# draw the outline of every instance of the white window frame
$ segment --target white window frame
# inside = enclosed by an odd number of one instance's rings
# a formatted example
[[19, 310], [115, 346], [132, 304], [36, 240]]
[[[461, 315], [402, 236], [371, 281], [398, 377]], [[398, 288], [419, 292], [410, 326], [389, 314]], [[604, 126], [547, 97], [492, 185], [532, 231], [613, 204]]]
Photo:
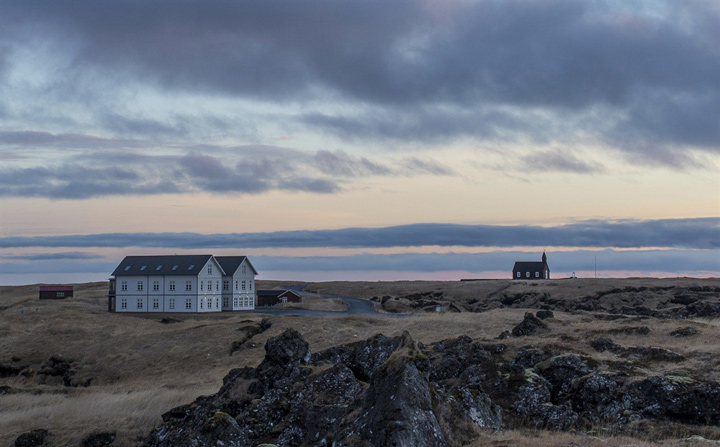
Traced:
[[175, 291], [175, 282], [176, 281], [173, 280], [169, 281], [169, 291]]
[[122, 298], [121, 301], [121, 309], [127, 309], [127, 298]]
[[159, 281], [153, 281], [153, 291], [159, 291]]
[[186, 285], [185, 283], [186, 289], [184, 290], [188, 291], [192, 291], [192, 281], [190, 280], [186, 280]]
[[169, 308], [171, 309], [175, 309], [175, 300], [174, 298], [170, 298], [169, 301]]
[[121, 281], [121, 291], [127, 291], [128, 289], [128, 281]]
[[137, 301], [137, 309], [143, 309], [144, 307], [143, 299], [142, 298], [138, 298]]
[[137, 291], [143, 291], [144, 289], [144, 282], [142, 281], [138, 281], [137, 286]]

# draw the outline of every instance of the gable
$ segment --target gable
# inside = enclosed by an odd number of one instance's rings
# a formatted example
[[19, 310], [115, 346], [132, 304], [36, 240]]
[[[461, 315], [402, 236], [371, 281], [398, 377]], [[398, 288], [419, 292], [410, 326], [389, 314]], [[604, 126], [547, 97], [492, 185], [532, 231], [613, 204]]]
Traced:
[[250, 269], [254, 275], [258, 274], [256, 270], [247, 257], [248, 256], [216, 256], [215, 258], [227, 275], [231, 276], [235, 274], [244, 262]]

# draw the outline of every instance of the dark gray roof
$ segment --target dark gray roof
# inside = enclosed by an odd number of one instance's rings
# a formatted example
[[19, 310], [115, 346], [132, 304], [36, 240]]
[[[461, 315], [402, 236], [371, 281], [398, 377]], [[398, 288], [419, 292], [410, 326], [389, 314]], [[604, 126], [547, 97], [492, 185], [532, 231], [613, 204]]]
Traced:
[[286, 293], [291, 293], [299, 297], [301, 296], [293, 290], [286, 289], [282, 289], [280, 290], [257, 290], [256, 292], [259, 298], [260, 297], [278, 297]]
[[166, 256], [126, 256], [112, 274], [113, 276], [160, 275], [197, 275], [213, 255], [168, 255]]
[[520, 271], [523, 272], [528, 272], [543, 271], [547, 264], [543, 262], [515, 262], [513, 269], [514, 272]]
[[246, 256], [216, 256], [215, 258], [222, 268], [227, 275], [233, 275], [241, 265], [243, 261], [247, 259], [247, 263], [256, 276], [258, 274], [256, 270], [252, 264]]

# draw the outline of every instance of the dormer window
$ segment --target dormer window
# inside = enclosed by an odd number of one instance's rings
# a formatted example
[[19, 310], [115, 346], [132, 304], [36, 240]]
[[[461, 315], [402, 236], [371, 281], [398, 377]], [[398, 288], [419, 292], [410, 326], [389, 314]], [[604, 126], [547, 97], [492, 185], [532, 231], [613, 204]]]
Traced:
[[156, 268], [156, 271], [159, 271], [162, 267], [162, 265], [158, 265]]
[[129, 265], [125, 267], [124, 271], [129, 271], [131, 269], [131, 265]]
[[177, 270], [179, 266], [178, 265], [174, 265], [172, 268], [172, 271], [176, 271]]
[[192, 264], [188, 267], [188, 270], [193, 270], [195, 266], [196, 265]]
[[139, 269], [142, 271], [144, 271], [147, 267], [148, 266], [144, 265]]

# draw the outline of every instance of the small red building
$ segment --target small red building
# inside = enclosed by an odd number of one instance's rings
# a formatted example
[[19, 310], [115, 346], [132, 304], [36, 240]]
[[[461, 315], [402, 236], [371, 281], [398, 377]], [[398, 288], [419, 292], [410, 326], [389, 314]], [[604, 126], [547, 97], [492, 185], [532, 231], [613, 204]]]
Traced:
[[302, 296], [291, 290], [257, 290], [257, 306], [271, 306], [280, 303], [287, 303], [289, 302], [298, 303], [302, 302]]
[[58, 299], [73, 298], [73, 286], [63, 285], [46, 285], [44, 286], [40, 286], [39, 291], [39, 299]]

